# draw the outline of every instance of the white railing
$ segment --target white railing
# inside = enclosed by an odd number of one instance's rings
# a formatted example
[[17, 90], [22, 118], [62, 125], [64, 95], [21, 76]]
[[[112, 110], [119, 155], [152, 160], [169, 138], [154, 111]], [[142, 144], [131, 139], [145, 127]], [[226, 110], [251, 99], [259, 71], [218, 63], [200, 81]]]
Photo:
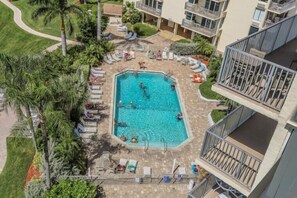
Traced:
[[141, 1], [137, 1], [136, 4], [136, 8], [143, 10], [150, 13], [154, 15], [161, 16], [161, 12], [162, 12], [161, 10], [147, 5], [145, 5], [145, 3]]
[[214, 11], [207, 9], [202, 6], [198, 4], [193, 4], [189, 2], [186, 2], [185, 5], [185, 9], [198, 14], [199, 15], [206, 16], [208, 18], [214, 19], [214, 20], [219, 18], [221, 14], [221, 9], [218, 11]]
[[296, 0], [292, 0], [288, 1], [283, 2], [285, 3], [280, 3], [272, 1], [269, 7], [270, 10], [280, 13], [282, 13], [290, 9], [294, 9], [292, 8], [296, 7]]
[[194, 31], [196, 31], [206, 36], [211, 37], [215, 36], [216, 34], [216, 28], [211, 29], [201, 25], [201, 24], [196, 23], [193, 21], [185, 19], [183, 19], [182, 24], [182, 26], [186, 27]]

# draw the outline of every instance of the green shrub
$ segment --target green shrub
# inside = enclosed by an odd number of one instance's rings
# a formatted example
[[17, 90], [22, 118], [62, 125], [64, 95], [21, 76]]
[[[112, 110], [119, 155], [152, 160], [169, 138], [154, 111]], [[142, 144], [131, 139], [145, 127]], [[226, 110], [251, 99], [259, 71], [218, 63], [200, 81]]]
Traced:
[[213, 111], [212, 109], [211, 115], [212, 119], [214, 122], [218, 122], [220, 120], [224, 117], [225, 117], [227, 113], [226, 110], [224, 110], [214, 109]]
[[189, 39], [181, 39], [175, 42], [179, 43], [191, 43], [193, 42]]
[[157, 28], [154, 26], [148, 24], [142, 23], [138, 23], [134, 24], [133, 28], [134, 32], [136, 32], [138, 36], [143, 37], [145, 37], [153, 35], [157, 33]]
[[98, 194], [97, 188], [93, 185], [83, 180], [71, 180], [65, 179], [67, 180], [61, 180], [58, 184], [53, 186], [51, 190], [45, 193], [42, 197], [45, 198], [55, 198], [59, 197], [64, 198], [90, 198], [94, 198], [99, 195]]
[[41, 196], [43, 192], [44, 187], [42, 185], [40, 181], [35, 180], [31, 180], [27, 185], [24, 191], [25, 195], [26, 198], [37, 198]]
[[172, 51], [176, 54], [181, 55], [194, 55], [198, 54], [196, 52], [196, 44], [194, 43], [180, 43], [174, 42], [176, 43], [171, 44], [170, 49]]
[[220, 95], [215, 92], [211, 90], [211, 86], [215, 83], [211, 78], [208, 78], [207, 81], [203, 82], [199, 87], [200, 92], [202, 96], [208, 99], [212, 99], [219, 100], [221, 97], [221, 95]]
[[122, 19], [123, 24], [124, 23], [128, 23], [128, 22], [132, 24], [137, 24], [135, 23], [141, 22], [141, 17], [142, 17], [140, 12], [135, 8], [135, 6], [134, 2], [126, 2], [125, 6], [124, 4]]
[[33, 159], [33, 163], [34, 167], [39, 169], [41, 167], [43, 160], [43, 156], [41, 152], [36, 152]]

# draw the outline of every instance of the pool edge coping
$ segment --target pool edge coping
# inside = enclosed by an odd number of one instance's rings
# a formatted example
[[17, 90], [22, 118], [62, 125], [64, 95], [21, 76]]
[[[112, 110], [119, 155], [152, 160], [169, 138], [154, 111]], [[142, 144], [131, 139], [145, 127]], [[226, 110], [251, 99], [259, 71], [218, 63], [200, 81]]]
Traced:
[[[121, 71], [120, 71], [112, 75], [112, 89], [110, 109], [109, 128], [109, 134], [111, 134], [112, 139], [116, 140], [119, 143], [125, 146], [130, 149], [143, 149], [147, 149], [143, 146], [132, 146], [122, 141], [116, 136], [113, 134], [114, 128], [113, 121], [115, 110], [114, 98], [115, 94], [116, 76], [118, 76], [125, 73], [130, 71], [134, 71], [146, 73], [148, 72], [155, 73], [160, 73], [167, 76], [172, 79], [176, 81], [178, 86], [177, 87], [177, 95], [179, 100], [181, 111], [182, 109], [185, 125], [186, 130], [188, 137], [188, 138], [177, 146], [175, 147], [166, 147], [166, 151], [170, 150], [171, 151], [181, 151], [182, 147], [183, 147], [194, 139], [194, 138], [189, 120], [186, 107], [185, 106], [184, 102], [179, 85], [178, 79], [169, 75], [162, 71], [150, 70], [140, 70], [130, 69], [126, 69]], [[150, 147], [149, 146], [147, 150], [164, 150], [164, 148]]]

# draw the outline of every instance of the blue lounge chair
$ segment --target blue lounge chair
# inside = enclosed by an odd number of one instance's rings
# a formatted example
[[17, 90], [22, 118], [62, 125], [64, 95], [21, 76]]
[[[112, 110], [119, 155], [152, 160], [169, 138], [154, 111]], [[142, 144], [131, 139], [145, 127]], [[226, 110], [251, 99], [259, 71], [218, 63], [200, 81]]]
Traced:
[[130, 39], [133, 35], [132, 31], [131, 33], [130, 31], [127, 35], [126, 34], [124, 38], [126, 39]]
[[170, 176], [163, 176], [163, 179], [164, 183], [170, 183], [171, 179]]
[[137, 39], [137, 33], [134, 33], [132, 37], [128, 39], [128, 40], [132, 41], [136, 39]]

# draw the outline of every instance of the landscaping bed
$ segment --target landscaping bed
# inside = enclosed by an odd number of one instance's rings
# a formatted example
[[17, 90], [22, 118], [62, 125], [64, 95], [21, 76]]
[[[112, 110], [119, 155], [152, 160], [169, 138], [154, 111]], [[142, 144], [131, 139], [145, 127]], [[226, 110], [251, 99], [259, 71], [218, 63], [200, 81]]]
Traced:
[[138, 37], [146, 37], [151, 36], [157, 33], [157, 31], [158, 31], [156, 27], [146, 23], [137, 23], [133, 25], [129, 23], [127, 25], [129, 31], [133, 31], [133, 32], [137, 33]]
[[214, 109], [213, 111], [212, 109], [211, 116], [213, 121], [216, 122], [217, 122], [227, 115], [227, 114], [226, 110], [224, 110]]
[[211, 86], [214, 84], [215, 84], [210, 77], [209, 79], [208, 77], [207, 81], [203, 82], [199, 87], [200, 92], [202, 96], [208, 99], [217, 100], [219, 100], [221, 97], [221, 95], [220, 95], [215, 92], [211, 90]]

